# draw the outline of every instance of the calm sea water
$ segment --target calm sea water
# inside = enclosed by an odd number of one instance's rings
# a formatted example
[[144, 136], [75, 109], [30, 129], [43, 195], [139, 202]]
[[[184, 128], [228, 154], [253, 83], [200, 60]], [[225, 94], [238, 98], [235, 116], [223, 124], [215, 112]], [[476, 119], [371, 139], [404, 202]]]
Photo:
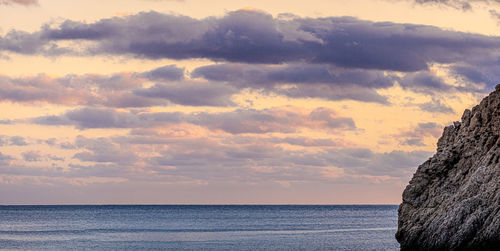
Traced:
[[87, 249], [95, 250], [154, 249], [253, 250], [393, 250], [400, 248], [394, 237], [397, 226], [397, 206], [219, 206], [178, 206], [0, 206], [0, 249], [47, 250]]

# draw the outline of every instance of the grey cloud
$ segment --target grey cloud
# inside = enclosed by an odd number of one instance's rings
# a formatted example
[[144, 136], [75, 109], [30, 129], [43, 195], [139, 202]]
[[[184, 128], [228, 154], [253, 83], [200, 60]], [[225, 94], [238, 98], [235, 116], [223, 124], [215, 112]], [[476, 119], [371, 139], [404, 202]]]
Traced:
[[8, 165], [8, 164], [10, 160], [14, 160], [15, 158], [9, 155], [6, 155], [0, 152], [0, 165]]
[[411, 139], [406, 139], [400, 142], [401, 145], [418, 146], [425, 146], [425, 144], [423, 143], [421, 138], [409, 138]]
[[346, 172], [350, 173], [383, 176], [385, 175], [397, 177], [403, 177], [411, 175], [419, 164], [432, 155], [432, 153], [423, 151], [415, 151], [409, 152], [399, 151], [395, 151], [383, 153], [373, 153], [370, 149], [358, 148], [349, 149], [331, 150], [326, 153], [326, 158], [337, 166], [343, 168]]
[[33, 151], [27, 151], [22, 153], [23, 160], [29, 162], [35, 162], [40, 161], [42, 160], [42, 156], [39, 152]]
[[145, 77], [151, 80], [155, 80], [178, 81], [184, 79], [184, 69], [176, 67], [175, 65], [168, 65], [166, 66], [160, 67], [147, 72], [142, 73], [141, 76]]
[[[381, 22], [377, 23], [346, 17], [315, 18], [298, 18], [287, 20], [276, 19], [267, 13], [241, 10], [230, 12], [221, 18], [211, 17], [199, 20], [188, 17], [150, 12], [123, 17], [104, 19], [90, 24], [79, 22], [67, 21], [54, 28], [46, 26], [36, 33], [23, 33], [19, 31], [12, 31], [0, 40], [0, 49], [27, 54], [39, 53], [41, 47], [61, 40], [87, 40], [96, 42], [98, 46], [86, 52], [92, 54], [125, 54], [154, 59], [161, 58], [183, 59], [192, 58], [205, 58], [232, 62], [261, 63], [307, 62], [333, 64], [341, 67], [403, 71], [411, 71], [426, 70], [429, 63], [451, 63], [467, 61], [487, 55], [499, 48], [499, 38], [449, 31], [430, 26]], [[17, 46], [24, 43], [34, 46]], [[290, 27], [295, 27], [293, 32]]]
[[10, 145], [19, 146], [24, 146], [29, 144], [26, 142], [24, 137], [18, 136], [12, 136], [14, 137], [10, 137]]
[[[113, 109], [105, 108], [93, 108], [87, 107], [79, 109], [72, 110], [58, 116], [45, 116], [34, 118], [31, 121], [36, 124], [57, 126], [64, 125], [71, 125], [80, 129], [103, 128], [127, 128], [148, 127], [162, 123], [178, 123], [181, 119], [181, 113], [168, 113], [138, 114], [130, 112], [120, 112]], [[62, 147], [70, 149], [73, 147], [69, 144], [63, 144]]]
[[[171, 149], [162, 153], [162, 157], [154, 158], [153, 162], [159, 165], [178, 167], [174, 169], [162, 169], [163, 173], [190, 175], [190, 176], [199, 175], [195, 178], [201, 178], [198, 173], [208, 167], [208, 162], [211, 169], [218, 169], [226, 171], [228, 167], [236, 166], [244, 168], [245, 166], [252, 165], [263, 167], [267, 167], [266, 171], [267, 175], [263, 177], [261, 173], [253, 171], [249, 173], [250, 177], [245, 174], [245, 178], [263, 178], [286, 179], [287, 175], [291, 179], [303, 180], [314, 179], [312, 180], [324, 179], [322, 172], [326, 167], [336, 167], [342, 169], [348, 174], [399, 177], [408, 177], [415, 170], [417, 166], [430, 156], [429, 152], [416, 151], [412, 152], [395, 151], [384, 153], [375, 153], [368, 149], [364, 148], [330, 149], [314, 154], [309, 154], [299, 151], [287, 151], [277, 146], [263, 143], [258, 144], [244, 144], [228, 146], [215, 142], [203, 141], [199, 144], [193, 145], [182, 142], [170, 143]], [[298, 178], [303, 174], [304, 178]]]
[[119, 164], [131, 164], [135, 162], [137, 158], [135, 153], [113, 142], [107, 138], [103, 138], [91, 139], [80, 136], [78, 136], [74, 144], [80, 148], [84, 148], [86, 150], [76, 153], [73, 158], [88, 162], [111, 162]]
[[238, 88], [223, 84], [199, 83], [185, 83], [181, 84], [158, 84], [146, 89], [140, 89], [133, 92], [136, 96], [151, 98], [164, 99], [176, 104], [194, 106], [233, 106], [236, 104], [230, 99], [233, 95], [239, 92]]
[[429, 122], [425, 123], [418, 123], [418, 125], [412, 130], [408, 131], [403, 135], [412, 136], [431, 136], [436, 137], [436, 138], [440, 136], [442, 132], [444, 127], [434, 122]]
[[0, 120], [0, 124], [9, 125], [7, 124], [12, 124], [15, 122], [13, 120], [7, 119], [2, 119], [4, 120]]
[[28, 5], [34, 5], [38, 4], [38, 0], [0, 0], [0, 5], [4, 4], [6, 5], [13, 4]]
[[76, 147], [75, 145], [69, 142], [63, 142], [59, 144], [59, 147], [62, 149], [75, 149]]
[[464, 10], [465, 11], [472, 10], [472, 4], [481, 3], [479, 4], [484, 4], [488, 5], [496, 3], [500, 3], [500, 1], [498, 0], [411, 0], [418, 4], [427, 5], [442, 5], [451, 7]]
[[360, 70], [339, 68], [327, 65], [317, 65], [297, 64], [280, 66], [264, 65], [220, 64], [204, 66], [195, 69], [191, 75], [194, 77], [202, 77], [209, 80], [229, 82], [240, 85], [244, 87], [267, 86], [277, 84], [315, 84], [319, 83], [339, 85], [353, 85], [371, 88], [385, 88], [393, 86], [393, 83], [397, 78], [391, 75], [387, 76], [381, 71]]
[[312, 146], [313, 147], [322, 147], [343, 146], [342, 142], [338, 142], [331, 139], [330, 138], [314, 139], [309, 138], [305, 137], [287, 137], [282, 139], [276, 138], [274, 138], [270, 141], [277, 143], [286, 143], [291, 145], [295, 145], [308, 147]]
[[493, 82], [492, 78], [488, 76], [479, 69], [473, 67], [460, 65], [457, 65], [452, 67], [452, 71], [461, 76], [465, 77], [466, 79], [475, 83], [480, 83], [495, 84], [495, 82]]
[[444, 127], [440, 125], [433, 122], [428, 122], [426, 123], [418, 123], [418, 125], [410, 129], [402, 131], [400, 134], [393, 135], [400, 140], [400, 145], [420, 146], [424, 146], [423, 139], [426, 137], [430, 137], [437, 138], [441, 135]]
[[111, 109], [81, 108], [83, 109], [73, 110], [66, 113], [62, 116], [46, 116], [33, 119], [33, 122], [37, 124], [48, 125], [75, 125], [78, 129], [97, 128], [124, 128], [135, 127], [143, 125], [139, 119], [139, 117], [131, 113], [125, 112], [117, 112]]
[[69, 112], [65, 114], [68, 120], [74, 122], [79, 125], [79, 128], [124, 128], [132, 126], [138, 126], [141, 124], [138, 118], [132, 114], [123, 112], [115, 112], [111, 110], [102, 109], [98, 109], [82, 108], [84, 109]]
[[450, 107], [439, 100], [437, 99], [432, 99], [432, 101], [420, 104], [418, 104], [418, 106], [421, 110], [433, 113], [454, 113], [454, 110]]
[[20, 136], [12, 136], [0, 135], [0, 146], [24, 146], [28, 145], [25, 138]]
[[[5, 159], [5, 167], [0, 168], [0, 173], [17, 175], [78, 178], [83, 177], [114, 177], [137, 181], [143, 180], [160, 182], [180, 180], [195, 180], [203, 182], [230, 180], [237, 182], [251, 182], [264, 181], [311, 182], [330, 181], [337, 178], [327, 173], [332, 170], [340, 175], [357, 175], [379, 177], [405, 178], [411, 174], [419, 163], [423, 162], [430, 154], [425, 152], [408, 152], [396, 151], [384, 153], [377, 153], [365, 148], [342, 148], [323, 140], [318, 141], [292, 137], [278, 139], [232, 135], [225, 137], [171, 137], [152, 134], [148, 137], [164, 140], [164, 142], [154, 146], [134, 140], [137, 135], [128, 135], [105, 138], [95, 138], [77, 137], [74, 143], [78, 150], [69, 164], [63, 169], [55, 165], [45, 168], [30, 167], [28, 160], [24, 166], [16, 166], [8, 161], [12, 159], [0, 154], [0, 159]], [[284, 142], [290, 142], [294, 144], [317, 147], [317, 152], [287, 149], [280, 146]], [[80, 161], [84, 164], [77, 164], [73, 161]], [[44, 159], [56, 156], [43, 156]], [[41, 159], [38, 155], [34, 159]]]
[[492, 18], [499, 20], [499, 21], [498, 21], [500, 25], [500, 12], [499, 14], [496, 10], [491, 9], [490, 11], [489, 11]]
[[[231, 86], [209, 82], [205, 83], [195, 83], [185, 80], [181, 76], [184, 70], [171, 65], [165, 67], [161, 67], [148, 72], [140, 73], [123, 73], [107, 75], [68, 75], [58, 78], [54, 78], [41, 74], [35, 77], [15, 78], [0, 76], [0, 99], [14, 102], [29, 103], [44, 102], [56, 104], [73, 105], [105, 106], [110, 107], [147, 107], [175, 103], [183, 105], [204, 106], [230, 106], [235, 104], [230, 100], [239, 90]], [[144, 87], [147, 82], [157, 80], [161, 82], [165, 80], [174, 81], [170, 83], [162, 83], [148, 88]]]
[[293, 132], [300, 128], [310, 128], [326, 130], [357, 130], [356, 126], [352, 118], [338, 116], [333, 110], [326, 108], [318, 108], [308, 113], [295, 112], [292, 107], [259, 110], [249, 109], [239, 109], [231, 112], [211, 113], [204, 112], [187, 114], [177, 113], [143, 113], [119, 112], [111, 109], [89, 108], [84, 108], [70, 111], [58, 116], [45, 116], [32, 119], [32, 123], [47, 125], [72, 125], [80, 129], [99, 128], [143, 128], [185, 122], [215, 130], [221, 130], [232, 134], [249, 133], [258, 133], [279, 132], [288, 133]]
[[433, 74], [430, 72], [424, 71], [420, 72], [406, 74], [399, 82], [402, 88], [413, 90], [412, 91], [426, 94], [431, 95], [436, 92], [441, 93], [447, 91], [457, 90], [452, 86], [445, 83], [444, 79]]
[[307, 115], [298, 113], [291, 110], [278, 108], [258, 110], [249, 109], [245, 110], [239, 109], [233, 112], [219, 113], [215, 114], [201, 113], [193, 119], [193, 123], [213, 129], [219, 129], [233, 134], [246, 133], [260, 133], [277, 132], [288, 133], [295, 132], [298, 128], [303, 127], [331, 130], [355, 130], [357, 129], [352, 118], [342, 117], [338, 116], [333, 110], [326, 108], [317, 108]]
[[60, 116], [52, 115], [50, 116], [45, 116], [39, 117], [32, 119], [32, 122], [36, 124], [47, 125], [69, 125], [72, 123], [67, 118]]
[[487, 58], [483, 60], [479, 60], [474, 62], [469, 65], [465, 64], [461, 64], [453, 65], [449, 67], [451, 74], [469, 84], [465, 86], [457, 88], [464, 91], [473, 92], [482, 92], [486, 91], [493, 90], [496, 85], [500, 83], [500, 72], [499, 61], [497, 58], [493, 58], [489, 59]]
[[0, 136], [0, 146], [3, 146], [8, 145], [8, 140], [7, 136], [2, 136], [4, 135]]
[[345, 86], [319, 85], [296, 85], [294, 86], [288, 86], [284, 88], [277, 88], [272, 91], [278, 94], [283, 95], [292, 98], [319, 98], [327, 100], [355, 100], [365, 102], [371, 102], [388, 105], [389, 103], [386, 97], [381, 95], [375, 90], [368, 88], [359, 87], [355, 86]]
[[[7, 100], [17, 102], [45, 102], [65, 104], [72, 103], [81, 103], [92, 99], [89, 93], [84, 92], [76, 86], [67, 85], [58, 80], [52, 79], [44, 75], [37, 75], [39, 76], [28, 78], [11, 78], [3, 76], [0, 76], [0, 81], [1, 85], [0, 90], [0, 98], [3, 100]], [[84, 85], [79, 88], [84, 88]]]
[[464, 10], [471, 10], [472, 8], [470, 2], [490, 2], [487, 0], [468, 0], [470, 1], [464, 0], [415, 0], [415, 3], [422, 4], [437, 4], [444, 5]]
[[[481, 71], [467, 65], [456, 65], [449, 68], [457, 78], [465, 78], [468, 85], [457, 87], [446, 84], [443, 79], [427, 71], [408, 73], [401, 77], [389, 72], [374, 70], [350, 69], [321, 64], [308, 65], [304, 64], [280, 65], [217, 64], [196, 68], [191, 75], [192, 79], [185, 79], [178, 74], [183, 74], [184, 69], [170, 65], [145, 72], [128, 72], [106, 75], [87, 74], [81, 75], [71, 75], [55, 78], [41, 74], [33, 77], [13, 78], [0, 75], [0, 99], [22, 103], [35, 103], [44, 102], [53, 104], [99, 106], [123, 108], [160, 106], [174, 104], [190, 106], [235, 106], [233, 96], [248, 88], [261, 93], [283, 95], [290, 98], [319, 98], [327, 100], [352, 100], [389, 104], [387, 98], [379, 94], [378, 90], [389, 88], [397, 81], [403, 88], [416, 92], [432, 95], [439, 92], [483, 92], [492, 88], [494, 82], [490, 79], [500, 78], [497, 67], [483, 67]], [[14, 121], [6, 121], [3, 123], [11, 123]], [[151, 87], [151, 80], [155, 83]]]
[[[226, 82], [241, 88], [246, 88], [261, 89], [267, 92], [272, 92], [295, 98], [321, 98], [329, 100], [338, 100], [349, 99], [370, 102], [387, 103], [387, 99], [377, 93], [375, 89], [387, 88], [393, 86], [394, 81], [398, 79], [396, 76], [379, 71], [373, 70], [364, 70], [348, 69], [325, 65], [317, 65], [297, 64], [280, 66], [262, 65], [224, 64], [219, 64], [207, 66], [199, 67], [192, 72], [191, 76], [195, 78], [202, 78], [213, 81]], [[287, 84], [293, 84], [293, 87], [282, 88]]]

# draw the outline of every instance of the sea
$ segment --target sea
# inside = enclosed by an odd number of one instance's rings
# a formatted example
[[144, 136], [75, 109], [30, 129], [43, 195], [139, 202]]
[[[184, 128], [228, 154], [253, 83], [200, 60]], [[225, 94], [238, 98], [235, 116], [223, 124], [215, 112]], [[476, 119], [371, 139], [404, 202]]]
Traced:
[[69, 205], [65, 206], [0, 206], [0, 250], [399, 250], [399, 245], [394, 236], [397, 229], [397, 206], [393, 205], [95, 205]]

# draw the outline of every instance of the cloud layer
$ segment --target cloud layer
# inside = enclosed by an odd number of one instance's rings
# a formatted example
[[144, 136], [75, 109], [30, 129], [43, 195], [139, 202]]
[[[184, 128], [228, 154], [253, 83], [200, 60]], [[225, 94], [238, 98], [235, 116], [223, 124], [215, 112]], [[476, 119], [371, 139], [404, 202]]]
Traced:
[[[343, 192], [342, 184], [361, 184], [368, 190], [377, 184], [390, 184], [391, 188], [403, 186], [418, 164], [430, 156], [429, 148], [440, 134], [442, 126], [451, 120], [458, 106], [447, 101], [461, 102], [460, 97], [481, 95], [493, 87], [499, 79], [500, 38], [454, 31], [423, 25], [368, 21], [350, 17], [305, 18], [286, 14], [275, 16], [256, 10], [237, 10], [221, 16], [199, 19], [181, 15], [146, 12], [102, 19], [91, 22], [64, 20], [57, 24], [44, 24], [37, 31], [10, 30], [0, 36], [0, 53], [16, 61], [19, 55], [54, 58], [79, 57], [89, 61], [102, 56], [123, 60], [138, 59], [152, 67], [144, 71], [126, 71], [102, 74], [67, 74], [59, 77], [46, 74], [16, 76], [0, 75], [0, 105], [6, 112], [0, 120], [0, 126], [6, 133], [0, 136], [0, 187], [33, 186], [46, 187], [90, 187], [98, 190], [100, 185], [124, 188], [139, 184], [164, 188], [197, 187], [191, 193], [219, 188], [230, 183], [232, 188], [245, 186], [261, 189], [275, 186], [307, 191], [309, 195], [317, 192], [318, 186], [331, 187], [333, 183]], [[464, 1], [429, 1], [439, 4], [458, 4]], [[16, 134], [21, 128], [26, 135]], [[175, 62], [162, 66], [163, 61]]]
[[378, 23], [346, 17], [280, 19], [259, 11], [238, 10], [219, 18], [213, 17], [202, 19], [196, 19], [185, 16], [146, 12], [134, 15], [100, 20], [91, 24], [67, 20], [55, 27], [46, 25], [40, 30], [34, 33], [12, 30], [0, 39], [0, 50], [26, 54], [45, 54], [58, 55], [68, 53], [78, 53], [75, 49], [56, 45], [58, 41], [88, 41], [92, 46], [83, 46], [79, 52], [86, 55], [105, 54], [131, 55], [136, 57], [156, 59], [161, 58], [181, 59], [204, 58], [218, 61], [277, 64], [288, 62], [324, 63], [349, 68], [389, 70], [402, 72], [427, 70], [430, 63], [449, 63], [464, 62], [498, 53], [500, 47], [499, 38], [444, 30], [430, 26], [382, 22]]

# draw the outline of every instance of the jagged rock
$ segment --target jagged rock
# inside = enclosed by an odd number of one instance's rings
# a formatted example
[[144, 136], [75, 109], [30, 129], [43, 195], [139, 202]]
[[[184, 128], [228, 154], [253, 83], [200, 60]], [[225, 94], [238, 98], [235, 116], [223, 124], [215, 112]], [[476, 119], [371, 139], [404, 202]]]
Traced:
[[437, 143], [437, 153], [419, 167], [403, 193], [403, 201], [399, 208], [398, 229], [396, 236], [401, 245], [401, 250], [500, 250], [500, 124], [500, 84], [494, 92], [481, 101], [479, 105], [470, 110], [465, 110], [461, 120], [445, 128], [442, 136]]

